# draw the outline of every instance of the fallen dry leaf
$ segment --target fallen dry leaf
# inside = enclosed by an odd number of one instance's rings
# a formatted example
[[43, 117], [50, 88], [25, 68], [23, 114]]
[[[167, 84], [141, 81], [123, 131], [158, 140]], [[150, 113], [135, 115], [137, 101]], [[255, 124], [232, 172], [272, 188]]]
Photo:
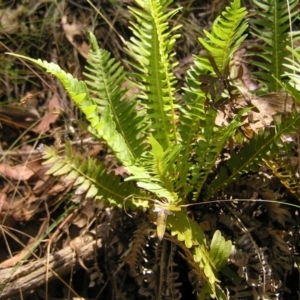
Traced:
[[57, 119], [62, 110], [58, 96], [55, 93], [49, 102], [47, 111], [42, 120], [33, 130], [37, 133], [43, 134], [49, 130], [50, 128], [50, 124], [54, 123]]
[[25, 165], [21, 164], [23, 165], [12, 166], [2, 163], [0, 165], [0, 175], [7, 177], [11, 179], [20, 180], [27, 180], [31, 178], [34, 174], [36, 172]]
[[[21, 29], [19, 17], [26, 9], [23, 5], [19, 5], [16, 9], [8, 9], [8, 8], [0, 10], [0, 23], [1, 31], [2, 33], [11, 34], [16, 32]], [[27, 27], [25, 26], [21, 26], [25, 28]]]
[[4, 163], [0, 163], [0, 175], [13, 179], [21, 181], [28, 180], [34, 175], [38, 173], [42, 167], [40, 159], [37, 158], [30, 161], [25, 160], [23, 164], [12, 166]]
[[61, 21], [62, 27], [65, 33], [66, 37], [69, 41], [78, 51], [84, 58], [88, 59], [89, 47], [89, 46], [85, 40], [86, 40], [85, 33], [84, 35], [83, 25], [78, 21], [74, 19], [73, 18], [72, 23], [68, 22], [68, 18], [67, 16], [63, 16]]
[[8, 209], [9, 205], [7, 202], [7, 192], [9, 188], [8, 184], [7, 186], [4, 187], [0, 192], [0, 212], [1, 212], [3, 208], [4, 211]]

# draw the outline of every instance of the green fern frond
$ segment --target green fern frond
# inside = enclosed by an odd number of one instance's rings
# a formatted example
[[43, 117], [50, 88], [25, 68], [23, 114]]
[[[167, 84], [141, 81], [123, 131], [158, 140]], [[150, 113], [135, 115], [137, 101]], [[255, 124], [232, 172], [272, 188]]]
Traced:
[[244, 174], [250, 171], [256, 171], [258, 167], [262, 162], [263, 159], [269, 159], [278, 154], [282, 146], [282, 142], [281, 137], [285, 134], [293, 133], [300, 124], [300, 115], [292, 115], [287, 119], [277, 124], [276, 128], [271, 128], [265, 132], [261, 131], [252, 138], [248, 144], [244, 144], [243, 148], [237, 153], [232, 151], [230, 159], [227, 162], [228, 169], [222, 167], [217, 177], [208, 188], [206, 194], [206, 199], [210, 199], [213, 195], [223, 188], [227, 186]]
[[[92, 119], [90, 119], [91, 125], [90, 131], [95, 133], [104, 138], [104, 139], [112, 149], [115, 149], [114, 153], [119, 160], [123, 163], [126, 168], [132, 175], [126, 179], [127, 181], [131, 180], [135, 180], [138, 186], [156, 195], [160, 198], [165, 198], [171, 203], [176, 202], [178, 198], [177, 195], [169, 191], [162, 186], [160, 182], [157, 182], [145, 168], [136, 162], [134, 160], [131, 153], [127, 147], [123, 138], [116, 130], [115, 127], [110, 110], [110, 106], [108, 104], [104, 110], [101, 119], [95, 117]], [[82, 107], [82, 110], [87, 109]], [[132, 159], [130, 160], [127, 159], [132, 157]]]
[[[215, 73], [214, 67], [211, 64], [210, 60], [205, 57], [195, 56], [195, 67], [188, 71], [187, 80], [188, 87], [183, 95], [185, 106], [181, 108], [180, 121], [179, 129], [183, 147], [181, 155], [182, 161], [179, 168], [181, 172], [181, 176], [177, 184], [177, 188], [184, 187], [186, 195], [191, 189], [191, 185], [197, 184], [197, 190], [194, 194], [194, 199], [196, 200], [209, 172], [214, 165], [217, 158], [225, 143], [229, 137], [240, 124], [236, 118], [230, 126], [226, 129], [216, 128], [215, 123], [216, 113], [214, 109], [209, 109], [205, 108], [206, 102], [206, 96], [200, 87], [201, 83], [199, 79], [199, 74], [203, 73], [203, 68], [211, 73]], [[243, 19], [246, 14], [245, 9], [240, 7], [240, 1], [234, 0], [222, 15], [213, 25], [212, 34], [206, 32], [209, 41], [198, 39], [210, 53], [213, 57], [219, 71], [224, 74], [225, 71], [233, 54], [247, 35], [242, 35], [248, 26]], [[196, 166], [185, 162], [189, 161], [190, 154], [196, 150], [197, 162]], [[191, 168], [192, 170], [192, 180], [189, 180]]]
[[[227, 127], [218, 127], [214, 125], [215, 117], [210, 119], [208, 114], [205, 122], [205, 126], [201, 127], [202, 133], [201, 131], [202, 136], [199, 140], [195, 146], [196, 157], [195, 158], [196, 163], [192, 169], [192, 177], [190, 180], [191, 185], [195, 187], [194, 193], [193, 200], [197, 200], [209, 174], [215, 165], [218, 158], [221, 152], [224, 148], [225, 144], [234, 134], [237, 128], [242, 125], [241, 118], [244, 113], [251, 108], [246, 108], [248, 109], [241, 110], [237, 115], [230, 123]], [[212, 112], [209, 116], [213, 116]]]
[[142, 167], [135, 164], [135, 159], [132, 153], [128, 147], [123, 137], [116, 129], [116, 125], [112, 118], [111, 108], [108, 103], [102, 111], [102, 115], [100, 116], [97, 106], [89, 96], [85, 82], [77, 80], [70, 74], [65, 72], [57, 65], [53, 63], [49, 63], [45, 61], [32, 59], [24, 56], [14, 55], [16, 56], [24, 58], [46, 69], [46, 71], [56, 76], [62, 83], [72, 99], [85, 115], [90, 124], [89, 130], [96, 138], [105, 140], [116, 157], [126, 168], [132, 175], [127, 180], [135, 179], [139, 187], [143, 188], [152, 193], [156, 194], [159, 198], [163, 197], [167, 199], [171, 202], [176, 202], [177, 198], [172, 194], [157, 183], [151, 181], [151, 175]]
[[211, 242], [210, 249], [210, 259], [218, 271], [223, 267], [226, 265], [229, 256], [231, 252], [231, 249], [232, 245], [231, 241], [226, 241], [225, 243], [225, 239], [221, 234], [221, 233], [218, 229], [214, 234]]
[[129, 7], [129, 8], [136, 20], [136, 23], [131, 22], [131, 29], [134, 35], [128, 43], [128, 54], [133, 58], [135, 62], [134, 66], [138, 73], [136, 76], [141, 91], [138, 98], [147, 110], [147, 116], [150, 122], [151, 133], [154, 137], [162, 146], [164, 150], [168, 148], [171, 142], [177, 144], [177, 136], [176, 121], [178, 118], [176, 114], [177, 108], [175, 94], [175, 89], [176, 79], [173, 73], [173, 69], [176, 64], [173, 61], [175, 54], [172, 50], [175, 42], [179, 35], [173, 33], [180, 27], [170, 28], [168, 22], [172, 16], [178, 12], [179, 8], [167, 11], [167, 7], [171, 1], [161, 0], [154, 0], [148, 1], [141, 0], [136, 1], [140, 8]]
[[175, 145], [171, 147], [164, 151], [162, 147], [154, 137], [150, 136], [148, 139], [151, 145], [152, 149], [149, 154], [150, 154], [150, 159], [146, 159], [144, 166], [151, 175], [153, 179], [157, 179], [157, 183], [158, 182], [170, 192], [174, 192], [174, 180], [176, 180], [177, 176], [175, 172], [175, 164], [174, 164], [178, 157], [180, 150], [180, 145]]
[[92, 101], [88, 104], [87, 102], [77, 101], [76, 103], [79, 107], [85, 114], [87, 118], [91, 125], [89, 127], [89, 131], [97, 137], [105, 140], [117, 158], [124, 166], [128, 168], [134, 165], [134, 157], [127, 145], [122, 135], [117, 132], [115, 124], [112, 117], [110, 104], [104, 108], [101, 118], [97, 110], [97, 106], [92, 103]]
[[286, 91], [290, 93], [298, 103], [299, 105], [300, 101], [300, 92], [299, 94], [300, 88], [300, 47], [295, 48], [297, 49], [292, 49], [291, 47], [287, 47], [287, 49], [290, 53], [292, 57], [292, 58], [288, 57], [286, 58], [286, 62], [284, 64], [284, 68], [285, 66], [286, 70], [283, 75], [283, 77], [287, 77], [289, 81], [285, 82], [280, 81], [280, 78], [276, 78], [282, 86], [286, 89]]
[[6, 53], [9, 55], [15, 56], [32, 62], [37, 65], [38, 65], [44, 69], [49, 73], [56, 76], [61, 82], [66, 90], [67, 91], [74, 102], [83, 102], [88, 96], [88, 90], [85, 83], [82, 81], [80, 81], [75, 78], [69, 73], [67, 73], [60, 68], [57, 64], [53, 63], [48, 63], [47, 61], [43, 61], [40, 59], [33, 59], [26, 56], [14, 54], [15, 53]]
[[193, 253], [194, 261], [199, 264], [200, 268], [202, 268], [207, 279], [207, 280], [213, 287], [217, 280], [215, 273], [215, 267], [210, 259], [209, 253], [206, 247], [206, 241], [204, 233], [196, 222], [190, 219], [184, 211], [175, 211], [174, 214], [168, 217], [168, 228], [170, 229], [172, 236], [177, 236], [179, 241], [183, 241], [186, 247], [191, 249]]
[[289, 53], [288, 52], [287, 47], [290, 43], [289, 30], [290, 25], [297, 19], [299, 12], [297, 8], [299, 0], [289, 0], [289, 6], [287, 6], [287, 1], [253, 0], [253, 2], [256, 6], [255, 12], [256, 18], [250, 19], [251, 28], [254, 35], [264, 43], [263, 47], [258, 45], [261, 50], [254, 53], [262, 59], [261, 63], [258, 59], [251, 62], [264, 70], [261, 72], [253, 72], [266, 87], [268, 91], [278, 92], [281, 87], [277, 79], [281, 78], [284, 72], [284, 62]]
[[[70, 74], [65, 72], [57, 65], [53, 63], [49, 63], [46, 61], [38, 60], [19, 55], [14, 55], [26, 59], [44, 68], [47, 72], [56, 76], [61, 82], [73, 100], [86, 116], [91, 125], [89, 128], [90, 132], [95, 135], [99, 139], [104, 139], [117, 158], [124, 166], [128, 167], [133, 165], [135, 160], [133, 154], [127, 146], [124, 139], [121, 134], [117, 132], [115, 123], [112, 118], [111, 112], [111, 108], [109, 104], [103, 109], [101, 118], [96, 103], [89, 97], [89, 93], [85, 83], [75, 78]], [[140, 172], [144, 172], [141, 169]]]
[[[207, 249], [205, 236], [202, 230], [197, 223], [189, 218], [184, 211], [175, 211], [174, 214], [168, 217], [168, 227], [170, 230], [172, 236], [176, 236], [179, 241], [184, 242], [184, 246], [179, 245], [183, 249], [187, 256], [187, 259], [197, 274], [200, 273], [200, 278], [206, 280], [206, 284], [203, 288], [201, 293], [203, 297], [198, 299], [204, 299], [207, 294], [214, 298], [222, 299], [226, 299], [225, 295], [222, 290], [218, 285], [218, 280], [216, 276], [217, 273], [226, 263], [231, 251], [231, 241], [226, 241], [219, 231], [216, 231], [213, 238], [210, 251]], [[199, 271], [196, 265], [201, 268]], [[188, 259], [191, 255], [193, 259]]]
[[129, 182], [121, 182], [119, 177], [116, 176], [112, 173], [108, 174], [105, 166], [100, 162], [92, 158], [86, 159], [82, 159], [82, 155], [79, 153], [73, 155], [70, 144], [66, 143], [66, 148], [65, 155], [63, 156], [58, 155], [58, 150], [50, 147], [44, 146], [43, 158], [46, 160], [43, 163], [44, 165], [53, 164], [46, 174], [51, 174], [55, 176], [66, 175], [64, 179], [65, 182], [74, 181], [73, 186], [77, 186], [75, 194], [81, 194], [85, 193], [87, 198], [94, 198], [98, 200], [104, 200], [120, 207], [124, 204], [124, 199], [137, 192], [135, 186]]
[[124, 139], [126, 144], [135, 158], [139, 158], [141, 154], [145, 151], [146, 145], [143, 141], [144, 139], [143, 133], [145, 132], [147, 124], [141, 116], [143, 112], [139, 111], [140, 116], [138, 116], [136, 107], [138, 102], [134, 101], [129, 102], [125, 97], [127, 90], [122, 88], [122, 85], [127, 81], [126, 77], [126, 73], [120, 63], [110, 56], [112, 55], [105, 50], [99, 48], [97, 41], [94, 35], [90, 32], [91, 51], [90, 49], [89, 56], [88, 65], [84, 74], [89, 79], [85, 81], [89, 90], [92, 101], [96, 104], [100, 112], [101, 113], [106, 105], [109, 104], [111, 108], [111, 112], [113, 116], [113, 120], [116, 125], [116, 130], [121, 134]]
[[[209, 251], [211, 265], [214, 267], [215, 273], [219, 271], [227, 264], [228, 258], [231, 252], [232, 248], [232, 244], [230, 240], [226, 241], [219, 230], [216, 230], [213, 236], [210, 247], [210, 253]], [[201, 289], [200, 296], [199, 294], [199, 299], [206, 299], [206, 295], [210, 293], [210, 296], [219, 300], [226, 300], [228, 299], [221, 287], [217, 284], [212, 285], [208, 281]]]
[[[240, 0], [234, 0], [229, 7], [226, 7], [226, 11], [223, 12], [221, 16], [216, 19], [213, 25], [212, 29], [212, 33], [205, 31], [204, 32], [207, 38], [207, 41], [199, 37], [199, 41], [215, 60], [217, 68], [219, 69], [220, 73], [224, 75], [225, 70], [229, 63], [234, 53], [239, 47], [247, 35], [244, 33], [248, 25], [244, 19], [247, 13], [245, 8], [241, 6]], [[210, 72], [214, 73], [214, 69], [208, 59], [204, 57], [199, 57], [199, 61], [205, 66], [205, 69], [210, 71]]]
[[[185, 191], [184, 192], [185, 195], [189, 193], [191, 188], [187, 187], [186, 184], [188, 182], [189, 172], [192, 165], [189, 158], [194, 151], [195, 144], [204, 137], [201, 132], [202, 124], [204, 128], [208, 126], [207, 117], [212, 111], [206, 111], [205, 108], [206, 97], [204, 92], [200, 88], [199, 75], [200, 71], [197, 67], [197, 60], [195, 62], [196, 66], [192, 66], [190, 70], [188, 70], [186, 79], [188, 87], [184, 89], [182, 96], [184, 103], [181, 107], [179, 116], [180, 120], [178, 127], [182, 149], [180, 154], [181, 158], [178, 163], [178, 170], [180, 170], [180, 176], [176, 185], [176, 191], [184, 187]], [[213, 116], [208, 117], [209, 120], [215, 116], [213, 111]], [[209, 125], [214, 126], [214, 123]]]

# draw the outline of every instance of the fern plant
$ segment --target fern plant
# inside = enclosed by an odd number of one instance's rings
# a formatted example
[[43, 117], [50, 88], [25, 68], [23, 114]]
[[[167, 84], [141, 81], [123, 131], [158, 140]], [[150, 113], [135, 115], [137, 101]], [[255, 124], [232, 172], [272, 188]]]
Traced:
[[[253, 34], [258, 40], [257, 46], [258, 50], [253, 53], [260, 58], [253, 61], [253, 64], [260, 68], [260, 71], [251, 73], [264, 85], [259, 92], [266, 93], [275, 92], [281, 95], [282, 102], [286, 102], [286, 96], [282, 96], [283, 89], [291, 95], [294, 101], [298, 103], [300, 99], [299, 95], [298, 74], [300, 70], [299, 65], [299, 55], [297, 50], [291, 47], [299, 37], [299, 32], [293, 30], [293, 23], [297, 20], [299, 12], [298, 8], [299, 4], [299, 0], [285, 1], [279, 1], [265, 0], [261, 1], [253, 0], [255, 7], [254, 17], [250, 18], [250, 27]], [[285, 187], [294, 195], [298, 194], [295, 184], [298, 181], [292, 167], [287, 161], [287, 157], [289, 154], [287, 142], [283, 145], [281, 141], [277, 139], [277, 144], [281, 147], [287, 147], [285, 153], [286, 156], [282, 157], [277, 156], [264, 158], [264, 162]], [[297, 124], [298, 120], [298, 115], [297, 113], [290, 117], [285, 116], [279, 130], [284, 130], [286, 124], [288, 126], [285, 134], [289, 132], [290, 128], [288, 128], [292, 118]], [[283, 173], [290, 174], [284, 176]]]
[[258, 50], [254, 52], [260, 59], [253, 60], [253, 64], [259, 67], [262, 71], [253, 72], [257, 79], [264, 85], [263, 92], [279, 92], [281, 86], [277, 79], [281, 78], [284, 73], [285, 69], [284, 65], [285, 59], [289, 54], [287, 47], [291, 45], [291, 38], [296, 37], [296, 32], [293, 32], [291, 26], [298, 17], [299, 10], [297, 9], [299, 1], [297, 0], [292, 0], [288, 1], [284, 0], [279, 1], [267, 0], [260, 1], [254, 0], [252, 1], [256, 8], [254, 12], [255, 17], [251, 18], [250, 27], [253, 34], [258, 40], [262, 42], [257, 44]]
[[[225, 81], [231, 57], [245, 38], [247, 23], [244, 19], [247, 11], [241, 7], [240, 0], [233, 0], [220, 17], [214, 22], [211, 33], [205, 32], [207, 38], [199, 40], [207, 51], [207, 55], [195, 57], [195, 64], [188, 72], [186, 79], [188, 87], [181, 91], [176, 91], [176, 79], [172, 71], [176, 65], [174, 49], [179, 26], [170, 29], [169, 21], [180, 9], [167, 10], [171, 1], [163, 0], [136, 0], [137, 6], [129, 8], [134, 18], [130, 25], [134, 36], [127, 42], [126, 50], [132, 60], [130, 62], [136, 73], [128, 74], [108, 52], [100, 48], [93, 34], [89, 34], [91, 49], [85, 75], [87, 80], [81, 81], [66, 73], [55, 64], [44, 61], [27, 58], [58, 78], [62, 83], [72, 99], [85, 115], [89, 124], [89, 131], [97, 139], [105, 142], [130, 175], [124, 182], [107, 174], [102, 163], [91, 159], [83, 159], [78, 155], [72, 156], [70, 146], [66, 145], [66, 153], [63, 158], [54, 150], [46, 147], [44, 152], [45, 164], [53, 163], [47, 174], [66, 175], [66, 179], [72, 179], [77, 187], [76, 191], [122, 208], [125, 202], [134, 207], [150, 208], [156, 214], [157, 234], [159, 240], [163, 239], [166, 228], [174, 236], [192, 262], [194, 268], [198, 268], [201, 279], [206, 282], [199, 296], [203, 300], [208, 293], [214, 298], [227, 299], [217, 278], [218, 271], [225, 265], [231, 249], [231, 241], [226, 241], [216, 230], [209, 249], [204, 234], [198, 224], [187, 215], [188, 200], [200, 201], [204, 190], [208, 192], [204, 200], [208, 200], [218, 191], [261, 162], [266, 156], [279, 151], [276, 145], [282, 134], [292, 131], [299, 122], [297, 117], [283, 124], [276, 132], [262, 133], [242, 149], [240, 158], [236, 161], [237, 157], [233, 152], [228, 171], [222, 169], [214, 182], [208, 184], [207, 179], [225, 145], [242, 123], [241, 116], [251, 108], [244, 108], [232, 119], [228, 126], [218, 127], [215, 122], [217, 114], [214, 105], [228, 87], [224, 85], [218, 86], [218, 81], [214, 79], [211, 90], [206, 90], [201, 87], [203, 75], [217, 78], [220, 74]], [[128, 97], [127, 90], [121, 88], [124, 81], [130, 81], [139, 91], [136, 95]]]

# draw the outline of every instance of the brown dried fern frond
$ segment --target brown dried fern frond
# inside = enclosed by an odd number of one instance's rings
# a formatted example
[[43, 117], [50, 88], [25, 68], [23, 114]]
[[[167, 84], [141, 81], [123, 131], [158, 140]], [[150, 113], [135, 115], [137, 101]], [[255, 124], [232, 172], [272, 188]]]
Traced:
[[[246, 285], [252, 288], [252, 292], [261, 296], [267, 294], [274, 292], [276, 290], [271, 266], [269, 258], [270, 252], [267, 247], [261, 247], [261, 242], [259, 236], [263, 239], [265, 239], [264, 234], [269, 235], [265, 231], [262, 223], [246, 213], [234, 211], [234, 208], [227, 207], [232, 215], [230, 217], [224, 214], [220, 216], [219, 221], [230, 229], [235, 237], [235, 245], [234, 250], [231, 255], [231, 262], [239, 268], [237, 272], [242, 279], [243, 277], [242, 285]], [[243, 299], [241, 296], [242, 292], [234, 291], [232, 292], [239, 294], [238, 299]]]
[[[274, 186], [278, 186], [278, 180], [274, 176], [270, 178], [267, 176], [259, 176], [255, 177], [249, 178], [240, 181], [241, 184], [244, 184], [249, 187], [258, 194], [260, 198], [272, 201], [266, 201], [260, 202], [260, 205], [267, 211], [270, 218], [274, 221], [276, 221], [284, 226], [287, 221], [288, 223], [291, 219], [291, 215], [288, 209], [284, 207], [279, 203], [271, 202], [276, 200], [282, 196], [278, 192], [278, 187], [274, 188]], [[286, 178], [286, 182], [288, 181]]]
[[190, 265], [191, 270], [189, 274], [190, 281], [192, 285], [194, 288], [194, 292], [199, 291], [200, 291], [203, 286], [205, 286], [207, 280], [205, 275], [203, 271], [199, 266], [199, 264], [195, 262], [192, 253], [189, 248], [186, 247], [185, 244], [176, 239], [172, 236], [167, 233], [165, 233], [165, 238], [173, 243], [183, 250], [183, 253], [179, 251], [179, 255]]
[[170, 243], [170, 251], [167, 264], [167, 269], [166, 284], [168, 293], [170, 296], [172, 300], [177, 300], [181, 299], [181, 294], [178, 288], [182, 285], [182, 282], [179, 282], [179, 273], [176, 269], [178, 265], [179, 264], [175, 263], [174, 257], [177, 249], [179, 249], [172, 243]]
[[124, 258], [123, 256], [123, 261], [129, 265], [131, 274], [134, 278], [135, 277], [142, 273], [140, 269], [142, 265], [143, 255], [143, 248], [145, 247], [147, 240], [148, 236], [148, 232], [151, 225], [148, 221], [144, 221], [140, 223], [139, 223], [138, 227], [135, 231], [130, 244], [129, 243], [130, 248], [126, 252]]
[[281, 157], [277, 155], [277, 156], [273, 157], [273, 159], [264, 160], [265, 163], [270, 169], [273, 173], [287, 189], [289, 192], [299, 199], [300, 199], [299, 177], [298, 179], [296, 172], [292, 166], [290, 158], [285, 156]]

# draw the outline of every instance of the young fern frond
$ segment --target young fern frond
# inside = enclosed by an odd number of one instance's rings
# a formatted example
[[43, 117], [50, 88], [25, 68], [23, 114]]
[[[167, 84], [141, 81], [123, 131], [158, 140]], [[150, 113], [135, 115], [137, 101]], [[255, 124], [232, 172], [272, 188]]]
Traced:
[[[120, 63], [113, 58], [111, 58], [111, 54], [104, 49], [100, 49], [94, 35], [90, 33], [91, 50], [89, 54], [88, 66], [86, 66], [86, 72], [83, 74], [89, 79], [85, 80], [90, 93], [92, 101], [96, 104], [99, 111], [102, 112], [106, 105], [110, 105], [114, 123], [116, 124], [116, 129], [122, 136], [135, 159], [139, 158], [141, 154], [145, 151], [146, 145], [143, 141], [144, 137], [142, 133], [146, 130], [147, 124], [141, 116], [138, 116], [136, 108], [138, 102], [134, 101], [129, 102], [125, 97], [127, 90], [122, 88], [122, 86], [126, 80], [126, 73]], [[144, 112], [140, 111], [140, 115]]]
[[133, 65], [137, 71], [136, 77], [138, 82], [138, 86], [141, 90], [139, 95], [139, 99], [146, 109], [148, 117], [150, 121], [150, 131], [154, 138], [160, 143], [164, 150], [168, 148], [171, 142], [177, 144], [177, 136], [176, 121], [178, 118], [176, 114], [177, 108], [175, 94], [175, 88], [176, 80], [172, 70], [176, 64], [173, 61], [175, 54], [172, 49], [176, 40], [179, 36], [178, 34], [172, 34], [180, 27], [170, 28], [168, 22], [172, 16], [178, 12], [179, 8], [168, 11], [166, 9], [170, 2], [165, 0], [156, 0], [150, 1], [140, 0], [136, 1], [141, 8], [129, 8], [136, 20], [135, 22], [131, 22], [131, 28], [134, 35], [128, 43], [128, 54], [136, 61]]
[[[239, 47], [247, 35], [244, 33], [248, 25], [244, 19], [247, 13], [245, 8], [241, 6], [240, 0], [234, 0], [229, 7], [226, 7], [226, 11], [223, 12], [222, 15], [217, 18], [213, 24], [212, 30], [211, 34], [205, 30], [204, 32], [207, 38], [207, 40], [200, 38], [199, 41], [214, 59], [217, 67], [222, 75], [225, 75], [225, 70], [228, 65], [234, 53]], [[208, 59], [204, 57], [199, 57], [198, 60], [202, 63], [204, 68], [212, 73], [216, 72]]]
[[178, 158], [180, 150], [180, 145], [178, 144], [171, 147], [164, 151], [160, 144], [155, 140], [153, 136], [151, 136], [148, 138], [150, 145], [151, 143], [152, 150], [150, 151], [151, 159], [145, 161], [148, 165], [147, 169], [153, 177], [151, 178], [157, 179], [158, 182], [170, 192], [174, 192], [174, 180], [176, 180], [177, 176], [175, 172], [175, 168], [174, 163]]
[[253, 137], [247, 145], [246, 143], [238, 153], [232, 151], [230, 159], [227, 162], [228, 169], [223, 167], [221, 168], [217, 178], [208, 186], [205, 199], [207, 200], [223, 188], [227, 186], [244, 174], [250, 171], [255, 171], [261, 163], [263, 159], [268, 159], [279, 153], [282, 144], [281, 137], [285, 134], [295, 132], [296, 128], [300, 125], [300, 116], [295, 114], [294, 114], [280, 124], [277, 124], [276, 128], [269, 128], [269, 130], [265, 132], [260, 132]]
[[219, 230], [216, 230], [214, 234], [211, 242], [210, 249], [210, 259], [213, 263], [217, 271], [218, 270], [219, 270], [226, 265], [227, 261], [228, 258], [231, 252], [231, 249], [232, 245], [231, 241], [226, 241]]
[[298, 17], [299, 11], [297, 8], [299, 0], [289, 0], [289, 6], [287, 6], [286, 0], [277, 1], [263, 0], [252, 0], [256, 7], [254, 12], [258, 17], [250, 19], [251, 28], [254, 35], [264, 43], [264, 46], [260, 46], [260, 51], [256, 51], [254, 54], [260, 57], [263, 61], [254, 60], [252, 63], [263, 70], [260, 72], [252, 72], [265, 86], [268, 92], [278, 92], [281, 87], [277, 79], [281, 78], [284, 72], [284, 65], [285, 59], [289, 54], [287, 47], [290, 43], [289, 32], [290, 23], [293, 23]]

